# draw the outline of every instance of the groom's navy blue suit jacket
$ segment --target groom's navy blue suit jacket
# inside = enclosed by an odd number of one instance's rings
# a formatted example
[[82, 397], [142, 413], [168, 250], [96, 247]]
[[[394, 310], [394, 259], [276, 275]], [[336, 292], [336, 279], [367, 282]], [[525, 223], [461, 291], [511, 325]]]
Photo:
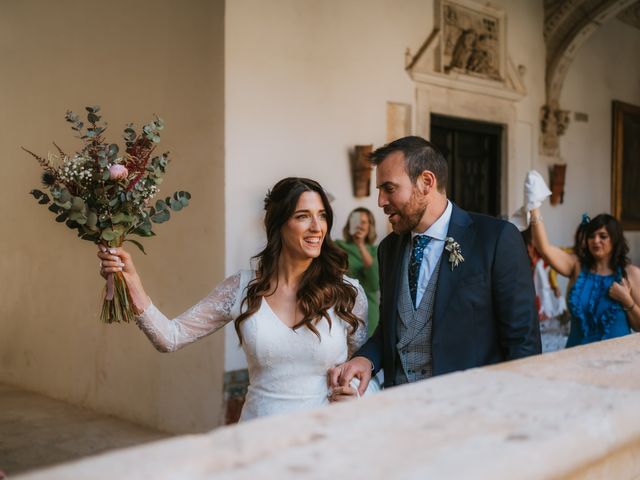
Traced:
[[[447, 236], [453, 238], [460, 246], [464, 261], [452, 270], [447, 251], [443, 253], [435, 296], [432, 323], [432, 373], [438, 375], [541, 353], [541, 343], [531, 268], [524, 243], [517, 229], [508, 222], [484, 215], [469, 213], [459, 208], [454, 203]], [[397, 359], [396, 338], [397, 304], [400, 287], [403, 255], [411, 234], [400, 235], [392, 233], [381, 242], [378, 249], [380, 276], [380, 322], [374, 334], [354, 356], [365, 356], [373, 363], [375, 372], [384, 368], [386, 387], [393, 386]]]

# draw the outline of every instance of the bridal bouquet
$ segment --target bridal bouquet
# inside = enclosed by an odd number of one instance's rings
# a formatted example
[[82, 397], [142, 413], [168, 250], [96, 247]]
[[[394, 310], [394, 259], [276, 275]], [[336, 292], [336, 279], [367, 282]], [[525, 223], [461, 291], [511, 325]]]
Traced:
[[[45, 205], [55, 215], [55, 220], [76, 231], [79, 238], [109, 247], [119, 247], [126, 241], [132, 242], [145, 253], [142, 244], [127, 237], [134, 235], [145, 237], [153, 236], [152, 223], [162, 223], [170, 219], [170, 210], [178, 211], [187, 206], [191, 197], [188, 192], [180, 191], [164, 199], [158, 199], [152, 207], [151, 200], [157, 195], [169, 161], [168, 152], [153, 156], [154, 151], [160, 140], [160, 133], [164, 125], [160, 117], [145, 125], [139, 134], [130, 123], [124, 130], [124, 152], [117, 144], [105, 142], [106, 124], [101, 122], [100, 110], [98, 106], [87, 107], [87, 127], [78, 115], [68, 110], [65, 117], [82, 142], [82, 149], [69, 156], [56, 144], [57, 154], [50, 154], [44, 158], [28, 150], [23, 149], [35, 158], [43, 169], [42, 183], [48, 194], [36, 189], [30, 192], [40, 204]], [[134, 316], [133, 305], [122, 273], [108, 274], [100, 320], [106, 323], [129, 322]]]

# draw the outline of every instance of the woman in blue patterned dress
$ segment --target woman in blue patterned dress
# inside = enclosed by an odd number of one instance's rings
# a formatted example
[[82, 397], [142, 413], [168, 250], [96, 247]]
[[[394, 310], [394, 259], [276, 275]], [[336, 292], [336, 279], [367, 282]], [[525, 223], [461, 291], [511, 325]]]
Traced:
[[591, 220], [585, 213], [576, 233], [573, 253], [569, 253], [549, 243], [539, 210], [536, 208], [531, 211], [531, 228], [534, 245], [546, 261], [561, 274], [570, 278], [568, 305], [572, 316], [570, 332], [566, 347], [570, 347], [622, 336], [640, 330], [640, 268], [630, 264], [628, 256], [629, 249], [620, 224], [615, 218], [607, 214], [601, 214]]

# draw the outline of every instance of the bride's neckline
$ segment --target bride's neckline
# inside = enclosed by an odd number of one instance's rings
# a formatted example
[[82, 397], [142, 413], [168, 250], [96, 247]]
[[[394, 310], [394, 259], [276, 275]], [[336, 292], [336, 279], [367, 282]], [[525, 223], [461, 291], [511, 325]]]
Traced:
[[278, 316], [269, 303], [265, 297], [262, 297], [262, 301], [266, 306], [266, 307], [271, 314], [278, 322], [279, 323], [288, 330], [291, 331], [295, 332], [294, 328], [288, 325]]

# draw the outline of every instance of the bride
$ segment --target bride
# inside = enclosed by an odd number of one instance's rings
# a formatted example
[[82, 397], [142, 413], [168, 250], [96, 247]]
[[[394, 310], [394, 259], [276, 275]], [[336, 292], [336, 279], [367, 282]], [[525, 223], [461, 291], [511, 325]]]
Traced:
[[310, 179], [289, 177], [279, 181], [265, 197], [267, 246], [256, 257], [258, 268], [254, 271], [240, 271], [224, 280], [204, 299], [173, 320], [169, 320], [156, 308], [147, 295], [129, 253], [121, 248], [100, 247], [101, 272], [103, 276], [119, 271], [123, 273], [135, 308], [138, 312], [137, 323], [158, 350], [164, 352], [172, 352], [218, 330], [232, 320], [247, 359], [250, 382], [240, 420], [244, 421], [261, 416], [295, 411], [353, 398], [358, 392], [349, 386], [328, 391], [326, 377], [327, 370], [346, 361], [366, 340], [367, 298], [359, 282], [346, 277], [347, 257], [329, 237], [334, 215], [325, 192], [318, 183]]

